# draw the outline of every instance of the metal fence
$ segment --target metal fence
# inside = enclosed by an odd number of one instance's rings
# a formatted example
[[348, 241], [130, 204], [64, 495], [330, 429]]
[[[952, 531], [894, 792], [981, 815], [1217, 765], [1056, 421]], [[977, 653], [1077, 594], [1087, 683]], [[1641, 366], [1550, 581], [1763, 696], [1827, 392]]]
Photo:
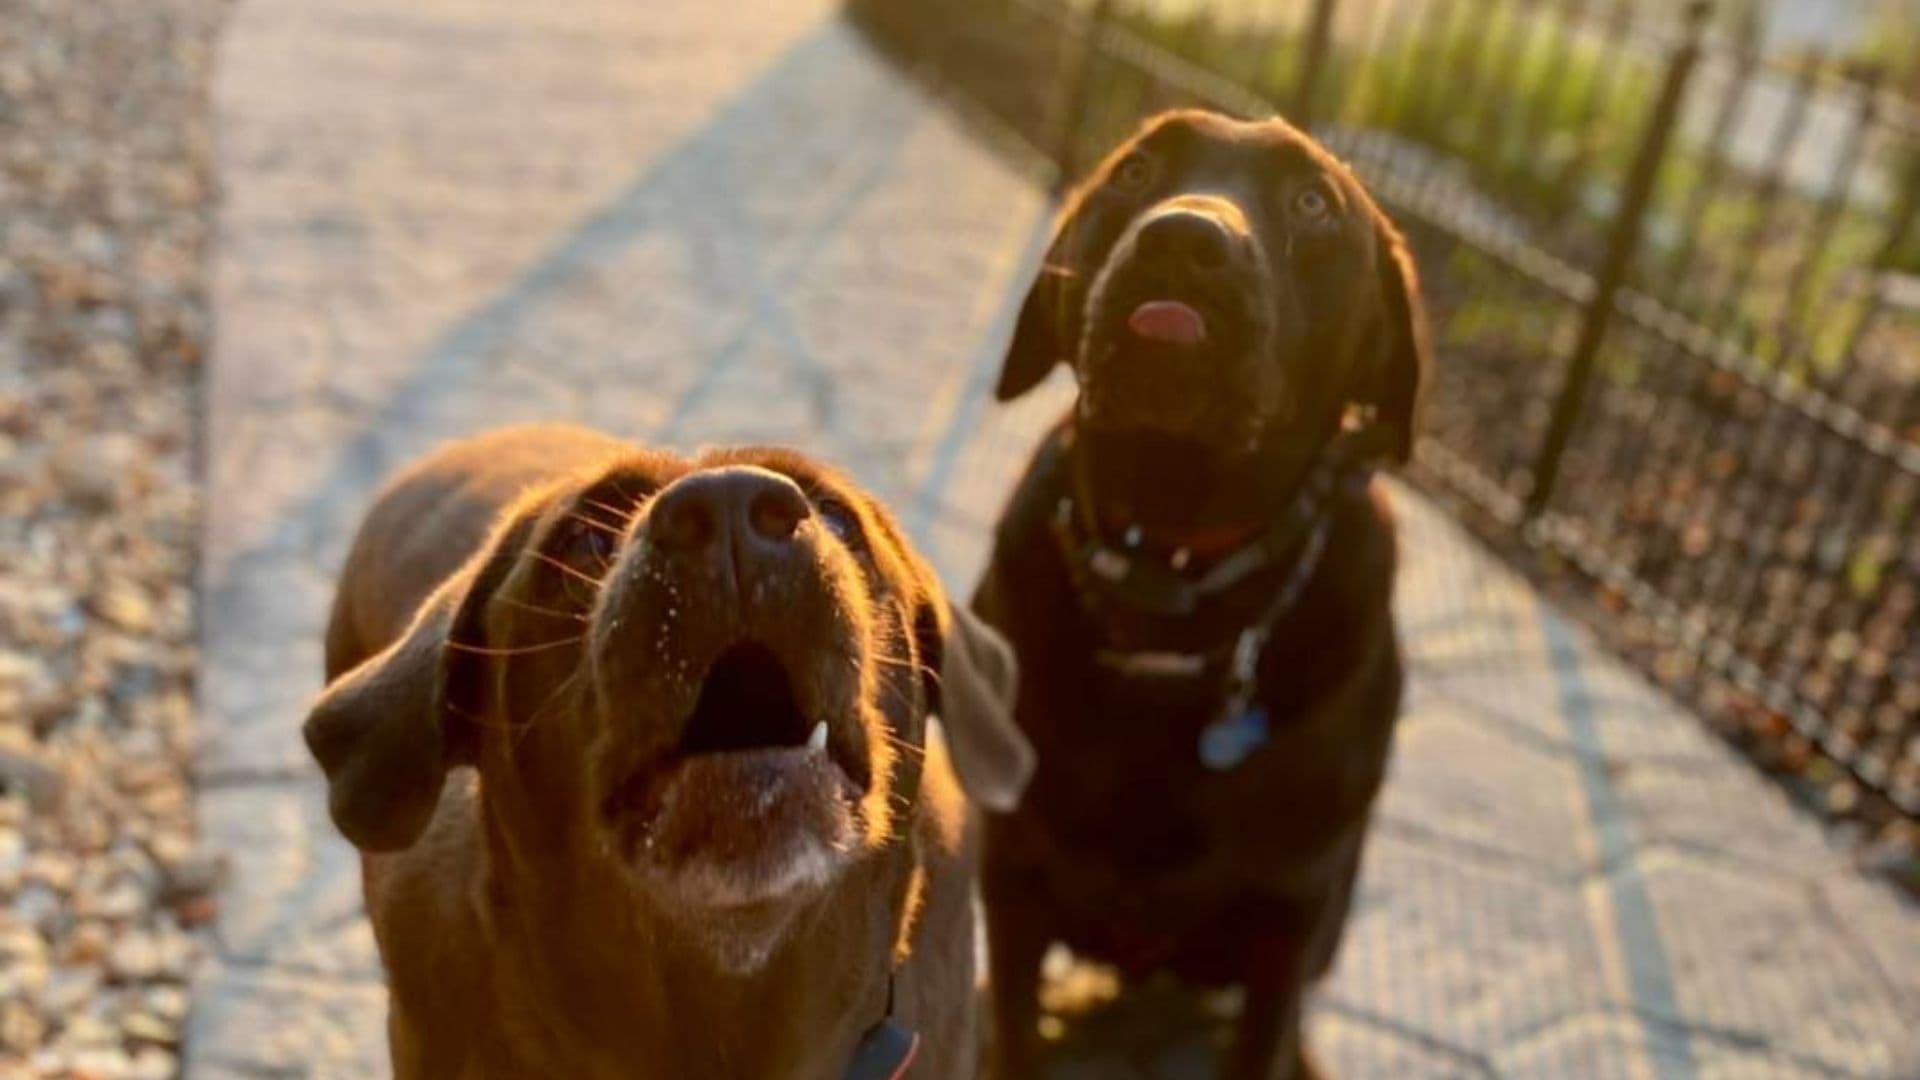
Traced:
[[1350, 160], [1407, 231], [1422, 264], [1441, 371], [1414, 477], [1562, 595], [1588, 607], [1605, 636], [1770, 764], [1813, 779], [1836, 814], [1920, 816], [1920, 235], [1920, 117], [1868, 67], [1818, 55], [1762, 56], [1746, 6], [1602, 0], [850, 0], [872, 37], [952, 89], [984, 127], [1071, 178], [1152, 110], [1193, 102], [1244, 115], [1286, 114]]

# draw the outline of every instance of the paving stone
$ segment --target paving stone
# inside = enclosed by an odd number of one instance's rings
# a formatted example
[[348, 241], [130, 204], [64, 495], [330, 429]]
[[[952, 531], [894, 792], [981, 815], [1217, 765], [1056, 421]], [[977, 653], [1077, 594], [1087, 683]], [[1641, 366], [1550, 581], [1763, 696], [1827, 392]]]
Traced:
[[[992, 525], [1048, 426], [1064, 413], [1071, 401], [1072, 381], [1064, 370], [1057, 370], [1047, 382], [1019, 400], [1001, 406], [977, 401], [992, 383], [977, 384], [975, 404], [956, 400], [927, 446], [926, 484], [920, 494], [921, 502], [910, 508], [911, 521], [928, 548], [928, 555], [948, 581], [969, 592], [984, 568], [992, 542]], [[1005, 329], [987, 340], [974, 362], [998, 366]]]
[[[1725, 1044], [1707, 1039], [1693, 1039], [1690, 1044], [1688, 1062], [1692, 1075], [1700, 1080], [1829, 1080], [1837, 1075], [1844, 1075], [1821, 1063], [1786, 1057], [1764, 1048], [1757, 1049], [1737, 1043]], [[1912, 1065], [1880, 1075], [1899, 1076], [1914, 1075]]]
[[1333, 1077], [1390, 1077], [1396, 1080], [1465, 1080], [1496, 1075], [1482, 1058], [1410, 1033], [1396, 1021], [1353, 1014], [1337, 1008], [1324, 1007], [1313, 1010], [1307, 1022], [1307, 1041], [1314, 1060]]
[[276, 967], [333, 977], [379, 979], [380, 968], [371, 933], [365, 919], [358, 853], [334, 831], [327, 817], [325, 786], [316, 774], [302, 781], [218, 787], [204, 794], [200, 803], [202, 836], [220, 850], [244, 854], [244, 873], [233, 874], [223, 893], [217, 937], [222, 958], [251, 967]]
[[1589, 827], [1577, 767], [1570, 755], [1551, 746], [1531, 745], [1477, 719], [1471, 712], [1453, 704], [1406, 711], [1397, 735], [1390, 778], [1376, 810], [1384, 821], [1402, 824], [1413, 833], [1503, 857], [1570, 881], [1596, 866], [1595, 844], [1581, 835]]
[[[1833, 872], [1812, 883], [1815, 911], [1836, 936], [1836, 946], [1844, 947], [1868, 963], [1897, 999], [1904, 1002], [1908, 1015], [1920, 1015], [1920, 952], [1920, 905], [1887, 889], [1882, 882], [1854, 874]], [[1908, 1056], [1916, 1065], [1906, 1072], [1920, 1077], [1920, 1038], [1913, 1039]]]
[[[1736, 860], [1746, 872], [1778, 874], [1804, 882], [1852, 873], [1845, 846], [1826, 837], [1818, 822], [1790, 803], [1787, 795], [1739, 761], [1732, 750], [1714, 746], [1723, 759], [1714, 770], [1623, 763], [1610, 776], [1620, 804], [1641, 847], [1670, 846], [1684, 852]], [[1792, 858], [1781, 858], [1782, 852], [1793, 852]]]
[[1479, 856], [1449, 843], [1405, 837], [1398, 829], [1382, 828], [1370, 839], [1361, 884], [1336, 966], [1322, 993], [1333, 1006], [1390, 1021], [1408, 1033], [1461, 1054], [1483, 1057], [1557, 1017], [1618, 1003], [1619, 991], [1605, 977], [1602, 942], [1591, 931], [1580, 891], [1534, 868]]
[[187, 1024], [187, 1073], [194, 1077], [300, 1077], [315, 1080], [376, 1080], [391, 1075], [385, 1040], [386, 990], [377, 980], [327, 980], [307, 974], [215, 966], [204, 972], [195, 985], [194, 1002]]
[[1814, 887], [1696, 858], [1662, 853], [1648, 858], [1643, 883], [1657, 920], [1664, 962], [1671, 973], [1674, 1003], [1684, 1021], [1744, 1037], [1755, 1046], [1858, 1075], [1895, 1076], [1894, 1068], [1914, 1061], [1913, 1002], [1882, 976], [1877, 960], [1864, 955], [1835, 930], [1833, 914], [1816, 903]]
[[1539, 603], [1522, 578], [1495, 560], [1488, 558], [1484, 548], [1437, 507], [1423, 500], [1404, 497], [1405, 487], [1395, 482], [1394, 516], [1401, 531], [1400, 575], [1396, 583], [1396, 606], [1410, 647], [1416, 655], [1462, 659], [1482, 658], [1496, 661], [1513, 646], [1512, 627], [1526, 625], [1539, 609]]
[[1546, 1019], [1536, 1031], [1523, 1033], [1491, 1055], [1492, 1075], [1519, 1077], [1656, 1077], [1649, 1050], [1666, 1048], [1661, 1035], [1650, 1035], [1644, 1023], [1618, 1010], [1592, 1009]]

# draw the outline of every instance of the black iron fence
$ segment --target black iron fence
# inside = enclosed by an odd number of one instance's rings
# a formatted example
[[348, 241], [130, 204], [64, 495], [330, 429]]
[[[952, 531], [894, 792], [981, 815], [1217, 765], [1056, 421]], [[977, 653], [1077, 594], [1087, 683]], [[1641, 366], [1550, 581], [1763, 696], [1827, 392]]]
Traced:
[[1414, 477], [1568, 596], [1605, 614], [1595, 623], [1620, 648], [1771, 764], [1812, 778], [1835, 813], [1920, 817], [1920, 311], [1920, 115], [1868, 67], [1818, 55], [1762, 56], [1747, 5], [1612, 0], [850, 0], [875, 40], [932, 72], [993, 130], [1069, 179], [1152, 110], [1192, 102], [1248, 116], [1280, 112], [1307, 126], [1354, 165], [1410, 233], [1424, 273], [1442, 370]]

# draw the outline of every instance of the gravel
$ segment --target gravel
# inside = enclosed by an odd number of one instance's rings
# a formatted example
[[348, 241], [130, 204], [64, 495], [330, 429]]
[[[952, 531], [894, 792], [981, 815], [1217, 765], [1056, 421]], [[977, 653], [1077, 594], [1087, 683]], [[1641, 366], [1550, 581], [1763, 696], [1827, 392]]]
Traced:
[[210, 214], [207, 84], [220, 0], [151, 0], [140, 5], [0, 0], [0, 1077], [166, 1078], [179, 1072], [177, 1051], [198, 927], [210, 920], [218, 866], [195, 848], [190, 781], [195, 627], [192, 587], [197, 516], [194, 436], [207, 327], [204, 257]]

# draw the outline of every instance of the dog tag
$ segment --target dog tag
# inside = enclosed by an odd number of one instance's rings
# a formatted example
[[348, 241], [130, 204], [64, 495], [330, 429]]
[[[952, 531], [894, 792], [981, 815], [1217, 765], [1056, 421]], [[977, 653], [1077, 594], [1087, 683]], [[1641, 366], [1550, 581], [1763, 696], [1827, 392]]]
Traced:
[[899, 1080], [906, 1076], [918, 1052], [920, 1040], [918, 1034], [889, 1017], [872, 1027], [863, 1035], [843, 1076], [845, 1080]]
[[1244, 710], [1215, 721], [1202, 730], [1198, 745], [1199, 758], [1206, 767], [1217, 772], [1231, 771], [1268, 740], [1269, 716], [1262, 706], [1254, 704]]

